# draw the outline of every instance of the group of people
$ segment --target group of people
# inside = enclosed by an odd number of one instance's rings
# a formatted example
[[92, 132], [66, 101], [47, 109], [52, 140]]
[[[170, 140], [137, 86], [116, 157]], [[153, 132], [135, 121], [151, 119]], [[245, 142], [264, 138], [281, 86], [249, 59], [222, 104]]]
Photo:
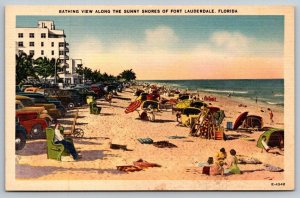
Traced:
[[238, 160], [236, 156], [236, 151], [233, 149], [230, 150], [230, 155], [227, 159], [227, 153], [225, 150], [225, 148], [221, 148], [219, 152], [216, 153], [214, 161], [211, 159], [207, 162], [210, 164], [211, 164], [209, 174], [214, 176], [215, 175], [221, 175], [223, 176], [225, 174], [241, 174], [241, 172], [238, 166]]

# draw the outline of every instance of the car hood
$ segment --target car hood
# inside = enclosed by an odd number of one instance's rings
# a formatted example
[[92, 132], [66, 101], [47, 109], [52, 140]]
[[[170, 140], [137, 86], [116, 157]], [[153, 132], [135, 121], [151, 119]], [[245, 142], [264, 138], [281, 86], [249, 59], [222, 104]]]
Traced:
[[17, 110], [18, 111], [22, 112], [23, 111], [32, 111], [36, 112], [41, 113], [44, 111], [45, 111], [45, 107], [41, 106], [39, 107], [35, 107], [27, 106], [29, 107], [25, 107], [21, 109]]
[[43, 103], [37, 103], [34, 105], [40, 107], [41, 106], [45, 108], [47, 110], [52, 109], [56, 109], [56, 108], [55, 104]]

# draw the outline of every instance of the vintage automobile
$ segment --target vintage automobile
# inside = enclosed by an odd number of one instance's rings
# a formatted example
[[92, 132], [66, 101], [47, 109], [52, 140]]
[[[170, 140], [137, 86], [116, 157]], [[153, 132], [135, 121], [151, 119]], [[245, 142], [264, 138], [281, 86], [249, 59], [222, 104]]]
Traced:
[[15, 127], [16, 125], [15, 131], [16, 129], [15, 134], [15, 149], [17, 150], [21, 150], [25, 147], [26, 143], [26, 132], [25, 128], [21, 125], [20, 124], [18, 119], [16, 119]]
[[100, 98], [104, 96], [105, 94], [104, 88], [102, 84], [92, 84], [91, 86], [91, 90], [95, 92], [97, 94], [97, 98]]
[[94, 91], [90, 90], [87, 89], [82, 87], [83, 88], [78, 87], [74, 87], [73, 89], [78, 91], [78, 92], [82, 97], [83, 100], [86, 101], [87, 96], [91, 96], [95, 98], [96, 98], [98, 97], [96, 93]]
[[55, 120], [61, 117], [61, 113], [60, 112], [56, 107], [54, 104], [50, 103], [35, 103], [32, 98], [22, 95], [16, 95], [16, 100], [20, 100], [25, 107], [31, 106], [32, 107], [43, 107], [47, 110], [49, 115]]
[[74, 89], [64, 89], [62, 90], [68, 92], [74, 102], [74, 105], [77, 106], [81, 106], [87, 102], [85, 102], [86, 100], [86, 95], [84, 94], [80, 94], [78, 90]]
[[24, 92], [29, 93], [39, 93], [43, 94], [44, 92], [44, 90], [37, 87], [27, 87], [24, 91]]
[[52, 125], [51, 124], [53, 120], [53, 118], [48, 114], [47, 109], [46, 111], [44, 107], [33, 107], [29, 106], [25, 107], [22, 103], [21, 101], [17, 100], [16, 101], [16, 112], [34, 112], [38, 113], [39, 118], [45, 119], [48, 125]]
[[26, 131], [27, 137], [33, 138], [37, 138], [42, 137], [42, 136], [45, 132], [45, 130], [48, 126], [47, 122], [43, 119], [38, 117], [38, 113], [36, 112], [16, 112], [16, 117], [19, 121], [20, 124], [24, 127]]
[[55, 89], [45, 89], [45, 95], [49, 101], [53, 101], [54, 99], [59, 100], [60, 100], [62, 105], [66, 108], [68, 109], [72, 109], [75, 107], [81, 106], [82, 105], [84, 101], [82, 101], [81, 96], [76, 95], [78, 96], [72, 94], [72, 93], [67, 90]]
[[66, 114], [66, 110], [59, 100], [48, 100], [43, 94], [39, 93], [21, 92], [23, 93], [19, 93], [19, 95], [21, 95], [29, 97], [33, 100], [34, 103], [39, 104], [54, 104], [57, 110], [58, 109], [60, 112], [61, 116], [64, 116]]

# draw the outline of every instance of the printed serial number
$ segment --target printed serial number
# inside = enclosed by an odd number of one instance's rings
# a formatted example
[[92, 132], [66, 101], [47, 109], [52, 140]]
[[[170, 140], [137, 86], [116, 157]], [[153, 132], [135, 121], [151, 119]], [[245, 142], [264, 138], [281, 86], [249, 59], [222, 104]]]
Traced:
[[285, 186], [285, 183], [271, 183], [271, 186]]

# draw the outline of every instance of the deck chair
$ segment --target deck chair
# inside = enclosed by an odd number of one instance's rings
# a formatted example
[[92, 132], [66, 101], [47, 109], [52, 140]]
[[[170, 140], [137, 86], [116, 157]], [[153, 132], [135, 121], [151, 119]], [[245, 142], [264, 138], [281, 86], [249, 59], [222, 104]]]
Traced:
[[[46, 128], [46, 132], [47, 146], [47, 158], [50, 159], [54, 159], [60, 161], [62, 156], [69, 156], [70, 154], [68, 150], [64, 148], [64, 145], [62, 144], [55, 144], [54, 141], [54, 129], [52, 128]], [[70, 141], [73, 143], [72, 139], [67, 139], [65, 140]]]
[[66, 130], [62, 127], [61, 131], [63, 135], [68, 136], [79, 137], [83, 137], [84, 135], [84, 131], [80, 128], [76, 128], [76, 122], [78, 117], [78, 113], [79, 111], [77, 110], [74, 116], [73, 123], [71, 129], [72, 130], [66, 131], [64, 131]]
[[90, 105], [90, 114], [95, 114], [96, 115], [100, 114], [101, 108], [102, 107], [98, 107], [96, 103], [97, 102], [92, 102], [88, 105]]

